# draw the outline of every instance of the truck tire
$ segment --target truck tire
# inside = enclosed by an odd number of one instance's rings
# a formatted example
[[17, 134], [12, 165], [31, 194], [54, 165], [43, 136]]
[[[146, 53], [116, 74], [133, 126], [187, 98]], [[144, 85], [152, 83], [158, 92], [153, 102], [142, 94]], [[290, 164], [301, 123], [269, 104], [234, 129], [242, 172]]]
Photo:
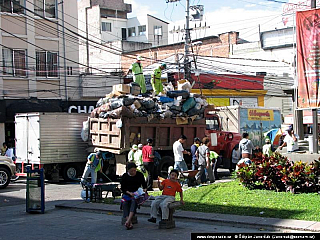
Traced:
[[70, 164], [66, 165], [63, 169], [62, 176], [65, 181], [72, 181], [76, 180], [76, 179], [79, 174], [79, 168], [74, 164]]
[[1, 167], [0, 168], [0, 189], [6, 188], [10, 182], [11, 175], [8, 169]]
[[168, 176], [168, 170], [170, 166], [174, 166], [174, 162], [173, 158], [169, 156], [166, 156], [162, 158], [158, 167], [158, 175], [163, 178], [167, 178]]

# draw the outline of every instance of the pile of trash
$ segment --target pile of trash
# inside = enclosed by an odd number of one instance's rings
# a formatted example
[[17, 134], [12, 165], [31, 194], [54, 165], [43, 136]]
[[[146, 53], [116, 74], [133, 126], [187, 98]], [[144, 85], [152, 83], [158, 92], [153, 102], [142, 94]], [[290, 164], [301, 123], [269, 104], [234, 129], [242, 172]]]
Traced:
[[[187, 90], [173, 90], [173, 85], [165, 87], [165, 94], [161, 93], [157, 96], [153, 96], [153, 94], [136, 95], [131, 93], [126, 89], [127, 93], [121, 92], [114, 90], [104, 98], [102, 98], [97, 102], [96, 107], [91, 113], [91, 118], [112, 118], [117, 119], [123, 117], [131, 118], [140, 117], [147, 117], [149, 121], [155, 118], [159, 119], [172, 118], [186, 119], [191, 118], [195, 120], [203, 118], [204, 110], [208, 104], [205, 97], [191, 93]], [[137, 86], [131, 85], [129, 89], [135, 88]]]

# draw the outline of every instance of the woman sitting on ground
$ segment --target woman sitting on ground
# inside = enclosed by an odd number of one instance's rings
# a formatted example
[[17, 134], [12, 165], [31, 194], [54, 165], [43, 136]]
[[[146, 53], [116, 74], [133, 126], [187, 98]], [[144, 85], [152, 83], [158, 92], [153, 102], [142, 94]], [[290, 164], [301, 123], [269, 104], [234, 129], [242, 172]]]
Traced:
[[127, 172], [122, 175], [121, 182], [121, 189], [123, 193], [122, 199], [121, 203], [123, 211], [123, 218], [127, 218], [126, 219], [125, 225], [127, 229], [132, 229], [133, 227], [132, 222], [132, 218], [136, 212], [137, 207], [137, 203], [134, 198], [134, 192], [135, 192], [141, 187], [143, 188], [144, 192], [146, 192], [147, 186], [145, 179], [142, 173], [141, 172], [137, 172], [137, 167], [135, 163], [131, 162], [130, 161], [127, 165]]

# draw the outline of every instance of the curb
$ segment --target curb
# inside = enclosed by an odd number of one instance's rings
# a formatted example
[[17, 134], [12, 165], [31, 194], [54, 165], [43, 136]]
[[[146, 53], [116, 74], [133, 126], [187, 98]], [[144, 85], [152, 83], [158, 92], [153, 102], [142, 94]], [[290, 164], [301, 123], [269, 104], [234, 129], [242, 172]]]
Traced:
[[[231, 225], [237, 225], [238, 227], [245, 226], [247, 227], [250, 226], [254, 228], [259, 228], [271, 230], [280, 229], [287, 229], [306, 232], [320, 232], [320, 222], [299, 220], [282, 219], [274, 218], [255, 217], [251, 216], [245, 216], [225, 214], [207, 213], [176, 210], [174, 217], [176, 219], [185, 219], [199, 221], [207, 221]], [[72, 209], [74, 210], [116, 213], [122, 213], [118, 205], [107, 204], [97, 203], [87, 203], [80, 200], [77, 200], [71, 203], [68, 200], [68, 202], [55, 205], [55, 208], [64, 209]], [[139, 209], [137, 215], [143, 215], [150, 216], [150, 211], [148, 206], [144, 206]]]

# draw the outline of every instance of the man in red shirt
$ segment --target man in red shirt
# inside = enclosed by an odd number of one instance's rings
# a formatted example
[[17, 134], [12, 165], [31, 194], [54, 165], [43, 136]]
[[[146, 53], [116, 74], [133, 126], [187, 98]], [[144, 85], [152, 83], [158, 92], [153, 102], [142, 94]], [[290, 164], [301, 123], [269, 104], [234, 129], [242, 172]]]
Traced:
[[154, 163], [154, 154], [152, 144], [153, 144], [153, 140], [151, 139], [147, 139], [147, 145], [143, 146], [142, 150], [142, 154], [143, 162], [144, 167], [148, 173], [147, 184], [147, 190], [149, 191], [153, 191], [153, 181]]
[[150, 222], [156, 223], [156, 219], [159, 206], [160, 207], [162, 211], [162, 221], [164, 221], [168, 220], [169, 214], [169, 209], [168, 207], [169, 203], [174, 202], [175, 198], [176, 192], [180, 192], [180, 200], [181, 204], [184, 204], [183, 197], [183, 192], [181, 186], [177, 180], [179, 172], [175, 169], [174, 169], [170, 172], [169, 179], [165, 179], [160, 185], [159, 178], [158, 181], [158, 186], [160, 190], [163, 190], [162, 195], [157, 197], [152, 203], [151, 208], [151, 218], [147, 220]]

